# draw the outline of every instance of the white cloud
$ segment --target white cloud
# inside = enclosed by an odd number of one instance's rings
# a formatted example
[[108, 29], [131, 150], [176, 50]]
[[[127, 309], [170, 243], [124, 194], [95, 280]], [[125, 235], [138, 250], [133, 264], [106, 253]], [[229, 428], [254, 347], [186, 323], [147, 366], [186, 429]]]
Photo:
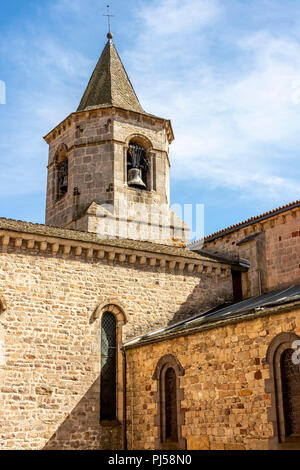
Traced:
[[214, 0], [164, 0], [163, 2], [159, 1], [155, 1], [145, 7], [137, 14], [141, 20], [145, 22], [145, 26], [149, 32], [154, 36], [169, 36], [173, 34], [183, 34], [185, 39], [189, 40], [190, 34], [198, 31], [205, 26], [211, 23], [219, 15], [221, 8], [219, 4]]
[[[9, 99], [7, 105], [1, 107], [1, 113], [5, 119], [1, 131], [3, 136], [0, 140], [0, 196], [13, 196], [32, 193], [45, 190], [45, 182], [47, 159], [47, 146], [43, 140], [43, 136], [73, 111], [77, 104], [74, 100], [87, 69], [91, 67], [91, 62], [78, 52], [62, 45], [47, 32], [36, 37], [36, 30], [31, 33], [9, 34], [6, 41], [1, 44], [1, 57], [6, 59], [7, 65], [11, 63], [16, 69], [19, 76], [18, 86], [7, 83]], [[14, 96], [10, 97], [10, 85], [14, 91]]]
[[[300, 45], [297, 41], [297, 31], [273, 32], [271, 23], [270, 30], [256, 31], [253, 26], [241, 34], [230, 24], [231, 32], [226, 34], [226, 27], [234, 2], [211, 0], [140, 1], [134, 9], [136, 22], [132, 23], [138, 32], [131, 48], [120, 52], [138, 95], [145, 110], [172, 119], [176, 140], [170, 148], [174, 179], [185, 179], [208, 188], [231, 188], [242, 198], [297, 199], [300, 191], [299, 176], [288, 169], [297, 161], [300, 142], [300, 92]], [[37, 173], [46, 165], [47, 148], [40, 137], [75, 109], [87, 79], [87, 70], [92, 70], [93, 63], [55, 31], [44, 30], [36, 23], [29, 28], [16, 34], [15, 29], [0, 46], [1, 56], [12, 62], [21, 76], [18, 94], [18, 109], [11, 110], [7, 121], [23, 122], [16, 136], [12, 128], [0, 142], [1, 155], [9, 154], [9, 159], [0, 161], [0, 194], [21, 194], [43, 189], [44, 182]], [[49, 13], [61, 26], [70, 13], [90, 25], [89, 19], [96, 25], [94, 0], [57, 0], [50, 5]], [[7, 176], [12, 170], [14, 166], [14, 181]], [[81, 34], [77, 30], [74, 20], [74, 34]], [[129, 11], [129, 26], [133, 20]], [[5, 112], [7, 106], [2, 106], [1, 112]]]
[[[282, 200], [299, 197], [300, 190], [299, 175], [290, 173], [288, 163], [293, 164], [300, 145], [300, 106], [295, 103], [299, 102], [300, 64], [300, 44], [289, 33], [279, 36], [267, 31], [251, 31], [233, 39], [222, 35], [222, 9], [218, 2], [202, 2], [191, 0], [167, 0], [161, 5], [156, 2], [139, 12], [138, 16], [143, 22], [135, 50], [128, 54], [128, 58], [137, 78], [138, 93], [146, 110], [172, 119], [176, 140], [171, 149], [174, 178], [185, 179], [210, 187], [236, 189], [242, 197]], [[205, 33], [212, 25], [218, 28], [219, 36], [214, 47], [218, 50], [220, 43], [224, 44], [224, 57], [215, 57], [212, 45], [212, 36]], [[228, 66], [227, 61], [232, 61], [232, 67]], [[189, 32], [182, 39], [183, 32]]]

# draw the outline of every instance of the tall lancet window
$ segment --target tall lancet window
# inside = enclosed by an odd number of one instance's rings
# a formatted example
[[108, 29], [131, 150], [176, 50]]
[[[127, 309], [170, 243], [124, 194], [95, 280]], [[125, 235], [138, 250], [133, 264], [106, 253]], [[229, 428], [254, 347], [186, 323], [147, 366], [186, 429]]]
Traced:
[[180, 385], [180, 377], [184, 375], [184, 370], [176, 357], [169, 354], [162, 357], [159, 361], [154, 372], [153, 379], [158, 381], [157, 388], [157, 392], [154, 398], [157, 404], [157, 415], [155, 418], [155, 425], [158, 426], [158, 436], [155, 442], [155, 449], [173, 449], [182, 450], [186, 449], [186, 442], [182, 435], [182, 427], [185, 423], [185, 417], [184, 412], [181, 408], [181, 402], [184, 398], [184, 392]]
[[110, 312], [106, 312], [102, 315], [101, 326], [101, 367], [100, 412], [100, 417], [101, 421], [106, 420], [113, 421], [111, 420], [116, 420], [116, 364], [117, 360], [116, 349], [117, 345], [116, 332], [116, 320], [114, 315]]
[[177, 404], [176, 381], [176, 374], [174, 368], [168, 368], [165, 373], [165, 377], [164, 400], [165, 402], [163, 407], [165, 412], [165, 430], [163, 428], [163, 433], [165, 432], [165, 441], [178, 442], [177, 423]]

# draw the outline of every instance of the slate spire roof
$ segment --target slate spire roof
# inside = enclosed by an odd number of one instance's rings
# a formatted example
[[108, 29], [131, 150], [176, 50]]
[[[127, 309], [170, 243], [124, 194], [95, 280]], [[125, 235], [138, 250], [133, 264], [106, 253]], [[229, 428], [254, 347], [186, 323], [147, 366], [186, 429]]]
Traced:
[[82, 111], [113, 106], [133, 111], [144, 113], [139, 101], [117, 51], [112, 40], [112, 35], [108, 34], [108, 40], [92, 75], [86, 90], [82, 98], [77, 111]]

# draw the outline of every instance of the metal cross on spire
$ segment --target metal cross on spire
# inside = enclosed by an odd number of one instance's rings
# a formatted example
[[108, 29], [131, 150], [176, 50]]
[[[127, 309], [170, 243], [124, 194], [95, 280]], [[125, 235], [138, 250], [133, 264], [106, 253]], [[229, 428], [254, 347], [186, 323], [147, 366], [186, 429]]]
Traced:
[[115, 16], [116, 15], [111, 15], [110, 12], [110, 6], [108, 3], [107, 8], [107, 14], [103, 15], [104, 17], [105, 15], [108, 19], [108, 30], [109, 28], [108, 36], [112, 36], [111, 31], [111, 27], [110, 18]]

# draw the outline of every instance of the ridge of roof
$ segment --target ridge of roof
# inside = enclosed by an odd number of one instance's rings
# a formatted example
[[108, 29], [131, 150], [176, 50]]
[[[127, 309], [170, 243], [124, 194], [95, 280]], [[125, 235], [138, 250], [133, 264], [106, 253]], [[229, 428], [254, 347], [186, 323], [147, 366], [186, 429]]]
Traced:
[[[233, 232], [239, 229], [253, 224], [279, 214], [300, 206], [300, 199], [292, 202], [269, 211], [256, 216], [250, 218], [243, 221], [220, 230], [209, 235], [204, 237], [204, 242], [208, 242], [225, 235]], [[188, 245], [189, 249], [193, 249], [199, 244], [200, 240], [196, 240]], [[201, 243], [203, 244], [203, 239], [201, 239]]]

